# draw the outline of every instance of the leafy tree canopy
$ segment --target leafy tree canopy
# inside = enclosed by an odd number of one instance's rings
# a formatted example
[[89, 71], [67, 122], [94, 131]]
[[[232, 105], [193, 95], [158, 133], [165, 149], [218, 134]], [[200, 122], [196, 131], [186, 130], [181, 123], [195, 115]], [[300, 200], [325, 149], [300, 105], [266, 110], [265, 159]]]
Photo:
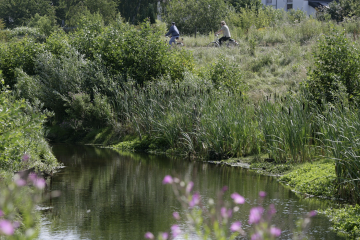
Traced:
[[34, 16], [37, 12], [41, 16], [46, 15], [51, 18], [54, 18], [55, 14], [55, 8], [50, 0], [0, 0], [0, 16], [5, 21], [6, 27], [10, 27], [10, 28], [18, 26], [26, 25], [30, 18]]
[[166, 6], [166, 12], [165, 21], [168, 23], [175, 22], [181, 33], [192, 33], [196, 30], [201, 33], [209, 33], [210, 31], [214, 31], [220, 28], [220, 22], [226, 19], [229, 8], [227, 4], [222, 0], [181, 0], [177, 1], [170, 1]]

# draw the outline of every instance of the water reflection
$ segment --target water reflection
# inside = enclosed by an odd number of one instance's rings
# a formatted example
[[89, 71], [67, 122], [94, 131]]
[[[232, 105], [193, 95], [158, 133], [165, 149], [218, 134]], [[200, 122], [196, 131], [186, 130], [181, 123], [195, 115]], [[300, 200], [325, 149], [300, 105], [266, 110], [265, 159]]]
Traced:
[[[324, 208], [330, 203], [313, 199], [300, 199], [292, 192], [280, 185], [275, 178], [257, 175], [245, 169], [191, 162], [183, 159], [171, 159], [164, 157], [130, 153], [118, 153], [112, 150], [87, 146], [65, 145], [54, 145], [53, 150], [55, 155], [66, 167], [52, 178], [49, 190], [60, 190], [62, 194], [59, 198], [52, 199], [42, 205], [51, 209], [44, 211], [39, 239], [144, 239], [144, 233], [148, 231], [156, 233], [168, 230], [171, 224], [176, 223], [172, 218], [172, 212], [179, 211], [179, 205], [169, 186], [165, 186], [161, 183], [164, 176], [168, 174], [182, 178], [190, 178], [195, 182], [194, 189], [200, 191], [204, 200], [215, 196], [217, 191], [225, 185], [230, 188], [225, 197], [229, 202], [231, 192], [237, 192], [246, 197], [246, 202], [236, 217], [243, 222], [245, 229], [249, 228], [247, 221], [250, 208], [257, 205], [259, 191], [266, 191], [265, 207], [274, 202], [278, 212], [274, 218], [274, 224], [284, 230], [281, 239], [290, 239], [295, 228], [296, 220], [312, 210]], [[330, 225], [328, 219], [322, 216], [315, 216], [308, 231], [309, 239], [341, 239], [329, 230]]]

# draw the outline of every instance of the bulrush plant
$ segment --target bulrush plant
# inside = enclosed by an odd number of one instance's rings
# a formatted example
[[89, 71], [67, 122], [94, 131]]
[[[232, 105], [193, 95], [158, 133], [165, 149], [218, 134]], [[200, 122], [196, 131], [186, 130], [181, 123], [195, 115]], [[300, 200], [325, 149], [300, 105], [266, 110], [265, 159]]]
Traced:
[[[241, 222], [236, 219], [236, 214], [240, 209], [242, 204], [246, 204], [246, 199], [238, 193], [234, 192], [230, 196], [233, 201], [229, 202], [224, 200], [224, 194], [229, 189], [225, 186], [218, 192], [216, 201], [210, 198], [206, 203], [199, 192], [193, 190], [194, 183], [191, 181], [186, 182], [178, 178], [168, 175], [163, 178], [163, 184], [171, 185], [174, 193], [181, 205], [182, 209], [178, 212], [174, 212], [173, 216], [177, 223], [171, 226], [168, 232], [161, 232], [155, 237], [154, 233], [150, 232], [145, 233], [144, 238], [149, 239], [167, 240], [175, 239], [179, 236], [185, 239], [211, 239], [222, 240], [235, 239], [248, 236], [253, 240], [268, 240], [275, 239], [281, 236], [281, 230], [272, 224], [271, 221], [276, 212], [275, 206], [271, 204], [268, 209], [264, 209], [262, 205], [263, 200], [267, 192], [259, 191], [259, 201], [260, 205], [255, 207], [251, 208], [249, 213], [248, 222], [251, 226], [250, 234], [248, 234], [243, 230]], [[310, 221], [310, 217], [316, 215], [316, 211], [312, 211], [308, 215], [301, 223], [300, 227], [303, 231]], [[187, 226], [182, 226], [185, 220]], [[301, 234], [294, 234], [295, 238]]]
[[271, 157], [280, 162], [285, 162], [290, 161], [299, 163], [301, 162], [312, 161], [316, 155], [316, 151], [314, 135], [314, 119], [316, 115], [316, 109], [312, 108], [312, 109], [309, 108], [310, 104], [307, 100], [289, 95], [278, 102], [265, 101], [261, 102], [261, 106], [259, 107], [260, 123], [265, 139], [267, 148]]
[[321, 123], [321, 138], [323, 139], [325, 152], [327, 158], [332, 158], [335, 162], [335, 171], [337, 178], [336, 180], [338, 192], [338, 197], [345, 199], [355, 203], [359, 202], [360, 198], [359, 191], [360, 186], [358, 181], [359, 177], [360, 159], [359, 155], [360, 143], [359, 137], [360, 133], [360, 112], [357, 106], [346, 106], [340, 102], [338, 103], [324, 105], [326, 108]]

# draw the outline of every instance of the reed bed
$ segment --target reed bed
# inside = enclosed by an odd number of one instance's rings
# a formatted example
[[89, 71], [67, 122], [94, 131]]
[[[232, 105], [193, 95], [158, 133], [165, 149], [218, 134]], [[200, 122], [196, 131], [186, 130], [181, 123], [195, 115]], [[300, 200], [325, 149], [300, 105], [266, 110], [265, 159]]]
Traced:
[[268, 154], [269, 158], [279, 163], [301, 163], [310, 162], [320, 158], [326, 158], [333, 159], [336, 164], [337, 183], [339, 187], [338, 195], [356, 202], [360, 200], [358, 178], [359, 180], [360, 112], [358, 108], [345, 104], [323, 104], [319, 106], [311, 104], [301, 92], [281, 96], [277, 95], [269, 96], [257, 102], [251, 101], [239, 91], [235, 92], [216, 89], [209, 83], [199, 83], [186, 81], [175, 85], [166, 80], [140, 87], [130, 83], [124, 83], [116, 98], [119, 104], [115, 105], [115, 112], [119, 113], [119, 121], [137, 134], [140, 140], [146, 137], [152, 139], [159, 149], [170, 150], [189, 156], [194, 156], [206, 159], [220, 159], [261, 154]]

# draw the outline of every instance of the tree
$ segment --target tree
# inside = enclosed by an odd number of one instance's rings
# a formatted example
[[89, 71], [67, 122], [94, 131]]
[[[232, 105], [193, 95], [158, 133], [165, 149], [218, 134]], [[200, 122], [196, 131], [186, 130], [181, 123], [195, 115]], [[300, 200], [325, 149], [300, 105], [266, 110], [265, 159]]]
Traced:
[[106, 24], [110, 22], [116, 18], [118, 2], [111, 0], [59, 0], [59, 6], [57, 12], [58, 16], [63, 20], [65, 20], [66, 25], [71, 26], [76, 26], [82, 16], [97, 13], [101, 15]]
[[262, 7], [262, 5], [261, 0], [229, 0], [228, 2], [235, 8], [237, 12], [239, 12], [241, 8], [253, 8], [257, 9], [261, 7]]
[[331, 19], [335, 20], [338, 22], [340, 22], [344, 20], [344, 18], [349, 17], [355, 16], [360, 17], [360, 2], [357, 0], [340, 0], [338, 1], [334, 1], [329, 4], [329, 7], [325, 7], [321, 9], [320, 8], [319, 18], [325, 21], [326, 17], [324, 16], [328, 15], [332, 18]]
[[0, 0], [0, 16], [4, 21], [7, 27], [11, 28], [24, 25], [37, 13], [41, 16], [45, 16], [46, 15], [50, 18], [55, 18], [55, 9], [50, 0]]
[[120, 0], [121, 4], [118, 4], [118, 9], [125, 21], [135, 24], [142, 22], [145, 19], [150, 18], [151, 23], [152, 22], [156, 22], [155, 21], [154, 17], [156, 13], [156, 6], [158, 1], [156, 0]]
[[114, 20], [116, 16], [117, 12], [117, 3], [112, 0], [85, 0], [85, 4], [87, 8], [92, 14], [96, 13], [100, 13], [101, 14], [105, 23], [106, 24]]
[[220, 26], [220, 22], [225, 19], [229, 10], [228, 5], [222, 0], [180, 0], [178, 1], [170, 1], [166, 6], [166, 10], [165, 21], [169, 23], [174, 21], [179, 29], [180, 33], [192, 33], [196, 30], [201, 33], [208, 33], [211, 31], [217, 30]]

